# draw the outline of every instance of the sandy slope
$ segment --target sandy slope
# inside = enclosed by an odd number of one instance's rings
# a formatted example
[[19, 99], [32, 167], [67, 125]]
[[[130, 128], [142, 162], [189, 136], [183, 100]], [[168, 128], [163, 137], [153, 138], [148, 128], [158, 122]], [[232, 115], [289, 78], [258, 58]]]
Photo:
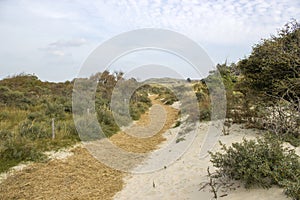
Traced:
[[[189, 199], [197, 200], [201, 199], [206, 200], [212, 198], [212, 193], [209, 192], [209, 188], [204, 189], [203, 191], [199, 191], [200, 183], [207, 182], [207, 167], [211, 165], [207, 156], [205, 159], [199, 159], [200, 145], [201, 145], [205, 134], [209, 126], [209, 123], [201, 123], [195, 141], [185, 154], [177, 161], [165, 169], [160, 170], [153, 173], [139, 174], [132, 174], [125, 177], [125, 188], [114, 197], [115, 200], [142, 199], [167, 199], [176, 199], [180, 200]], [[234, 185], [235, 190], [222, 192], [220, 189], [219, 195], [227, 194], [228, 195], [219, 199], [228, 200], [250, 200], [254, 199], [261, 200], [278, 200], [287, 199], [283, 193], [282, 189], [276, 188], [272, 188], [268, 190], [260, 189], [259, 188], [255, 189], [247, 190], [238, 184]], [[242, 129], [241, 126], [233, 125], [228, 136], [221, 136], [220, 139], [224, 144], [230, 144], [233, 142], [241, 141], [243, 137], [251, 139], [256, 137], [258, 132], [257, 130], [247, 129]], [[219, 149], [219, 145], [214, 147], [213, 151], [217, 151]]]

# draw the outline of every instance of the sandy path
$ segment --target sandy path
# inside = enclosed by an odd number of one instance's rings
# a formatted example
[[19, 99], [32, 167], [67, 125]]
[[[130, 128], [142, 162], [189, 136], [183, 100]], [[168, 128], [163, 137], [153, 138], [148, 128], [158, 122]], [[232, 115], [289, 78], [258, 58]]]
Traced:
[[[125, 177], [125, 188], [114, 197], [115, 200], [145, 199], [154, 200], [158, 199], [171, 200], [175, 199], [182, 200], [186, 199], [199, 200], [207, 200], [212, 198], [212, 194], [209, 192], [209, 188], [204, 189], [204, 191], [199, 191], [201, 181], [202, 182], [207, 182], [207, 167], [209, 166], [213, 169], [209, 161], [209, 157], [201, 160], [199, 158], [200, 148], [209, 124], [210, 123], [201, 123], [198, 130], [198, 134], [193, 144], [183, 156], [174, 163], [166, 168], [153, 173], [139, 174], [131, 174]], [[261, 200], [280, 200], [287, 199], [283, 193], [282, 189], [276, 188], [272, 188], [268, 190], [260, 189], [261, 188], [256, 189], [246, 190], [242, 186], [233, 191], [220, 192], [220, 194], [227, 194], [229, 195], [219, 199], [228, 200], [250, 200], [254, 199]], [[223, 143], [228, 144], [241, 141], [243, 137], [250, 139], [256, 138], [258, 132], [257, 130], [247, 129], [243, 129], [237, 125], [232, 125], [229, 136], [221, 136], [220, 139]], [[219, 151], [219, 145], [218, 144], [212, 151]]]
[[124, 131], [117, 134], [108, 139], [104, 139], [91, 142], [85, 142], [84, 145], [92, 154], [96, 158], [103, 163], [105, 163], [115, 169], [127, 172], [142, 162], [148, 157], [148, 153], [158, 148], [159, 144], [167, 139], [163, 137], [163, 133], [170, 129], [174, 124], [178, 116], [178, 110], [170, 106], [163, 105], [160, 101], [155, 99], [155, 95], [150, 97], [154, 105], [152, 106], [149, 112], [136, 123], [128, 127]]
[[[106, 166], [97, 160], [84, 148], [79, 147], [71, 151], [72, 155], [63, 159], [57, 159], [44, 163], [37, 163], [30, 165], [8, 177], [0, 185], [0, 199], [88, 199], [111, 199], [116, 193], [122, 189], [123, 185], [123, 180], [125, 173]], [[159, 101], [155, 99], [155, 95], [151, 97], [153, 104], [159, 104], [165, 111], [166, 117], [160, 115], [160, 113], [147, 113], [141, 116], [140, 120], [137, 124], [145, 127], [149, 126], [149, 122], [154, 118], [160, 119], [164, 118], [166, 123], [164, 123], [161, 130], [151, 138], [139, 139], [121, 132], [112, 136], [111, 141], [127, 151], [134, 152], [140, 152], [144, 153], [156, 149], [158, 144], [166, 139], [162, 136], [164, 131], [170, 129], [177, 119], [178, 111], [172, 107], [164, 105]], [[152, 131], [161, 125], [162, 123], [152, 126]], [[135, 124], [134, 129], [139, 131]], [[159, 122], [154, 120], [151, 121], [154, 123]]]

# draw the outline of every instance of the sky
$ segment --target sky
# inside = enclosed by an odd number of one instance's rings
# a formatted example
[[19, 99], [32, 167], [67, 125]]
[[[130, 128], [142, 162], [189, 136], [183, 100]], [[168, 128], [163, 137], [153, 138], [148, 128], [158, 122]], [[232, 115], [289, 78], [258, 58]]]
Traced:
[[[66, 0], [55, 1], [51, 0], [0, 0], [0, 79], [22, 73], [36, 74], [40, 79], [48, 81], [60, 81], [71, 80], [77, 76], [84, 62], [95, 49], [104, 42], [120, 34], [137, 29], [146, 28], [154, 28], [165, 29], [177, 32], [186, 36], [202, 47], [214, 63], [237, 62], [250, 54], [253, 45], [260, 42], [261, 38], [267, 38], [274, 34], [286, 23], [292, 19], [300, 20], [300, 1], [296, 0], [255, 0], [251, 1], [243, 0], [148, 0], [111, 0], [107, 1], [77, 0], [70, 1]], [[123, 62], [119, 61], [118, 66], [120, 70], [130, 64], [130, 59], [143, 59], [143, 55], [137, 58], [138, 54], [129, 56]], [[174, 68], [180, 70], [184, 69], [183, 65]], [[170, 56], [166, 56], [164, 60], [170, 60]], [[143, 63], [147, 65], [152, 63]]]

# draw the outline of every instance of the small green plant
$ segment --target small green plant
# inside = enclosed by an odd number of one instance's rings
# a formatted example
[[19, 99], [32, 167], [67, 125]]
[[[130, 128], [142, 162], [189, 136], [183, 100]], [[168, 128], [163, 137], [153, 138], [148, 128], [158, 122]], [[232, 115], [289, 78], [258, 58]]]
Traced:
[[176, 121], [176, 122], [173, 128], [179, 127], [181, 125], [181, 121], [180, 120]]
[[297, 185], [299, 186], [300, 172], [300, 165], [299, 156], [292, 150], [283, 147], [281, 142], [270, 134], [269, 134], [264, 137], [256, 140], [248, 140], [244, 139], [242, 143], [234, 143], [229, 147], [221, 143], [222, 148], [221, 149], [225, 153], [216, 152], [218, 153], [210, 153], [213, 166], [217, 168], [217, 171], [220, 177], [229, 177], [230, 179], [239, 180], [245, 183], [245, 187], [248, 188], [252, 186], [260, 186], [267, 189], [273, 185], [277, 185], [285, 188], [287, 195], [297, 200], [299, 199], [299, 195]]
[[228, 119], [226, 119], [223, 126], [222, 131], [223, 135], [229, 135], [230, 133], [230, 128], [232, 124], [231, 123]]
[[185, 140], [185, 138], [181, 137], [182, 138], [177, 138], [176, 141], [176, 143], [178, 143]]
[[294, 200], [300, 200], [300, 180], [298, 176], [298, 179], [295, 181], [290, 181], [286, 180], [280, 183], [285, 189], [285, 194], [290, 197]]

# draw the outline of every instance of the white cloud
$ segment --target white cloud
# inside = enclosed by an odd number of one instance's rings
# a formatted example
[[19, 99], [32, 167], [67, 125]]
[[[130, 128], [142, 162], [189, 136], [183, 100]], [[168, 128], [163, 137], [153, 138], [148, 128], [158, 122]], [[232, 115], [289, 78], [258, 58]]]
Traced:
[[51, 54], [58, 56], [64, 56], [65, 54], [66, 53], [60, 50], [53, 50], [55, 51], [51, 51]]
[[[128, 0], [122, 8], [121, 17], [113, 17], [108, 20], [113, 25], [119, 24], [126, 25], [130, 21], [129, 27], [124, 27], [128, 29], [132, 28], [151, 27], [167, 28], [187, 34], [200, 41], [204, 41], [209, 42], [225, 44], [238, 44], [256, 40], [262, 36], [265, 36], [273, 32], [276, 27], [280, 27], [283, 23], [288, 21], [292, 16], [296, 17], [300, 17], [300, 9], [287, 13], [288, 8], [299, 7], [299, 3], [292, 1], [284, 3], [273, 1], [260, 0], [248, 1], [170, 1], [157, 1], [146, 4], [143, 2]], [[109, 8], [114, 7], [117, 13], [120, 10], [113, 1], [105, 7]], [[101, 9], [104, 7], [101, 4]]]
[[72, 50], [73, 52], [74, 48], [78, 48], [82, 46], [87, 44], [87, 40], [83, 38], [73, 38], [75, 39], [67, 40], [58, 40], [49, 44], [45, 47], [40, 48], [38, 49], [49, 54], [50, 55], [55, 56], [62, 57], [67, 55], [72, 56]]
[[79, 47], [86, 44], [87, 42], [87, 40], [83, 38], [76, 38], [78, 39], [64, 40], [59, 40], [50, 44], [49, 45], [49, 46], [59, 48], [77, 47]]

